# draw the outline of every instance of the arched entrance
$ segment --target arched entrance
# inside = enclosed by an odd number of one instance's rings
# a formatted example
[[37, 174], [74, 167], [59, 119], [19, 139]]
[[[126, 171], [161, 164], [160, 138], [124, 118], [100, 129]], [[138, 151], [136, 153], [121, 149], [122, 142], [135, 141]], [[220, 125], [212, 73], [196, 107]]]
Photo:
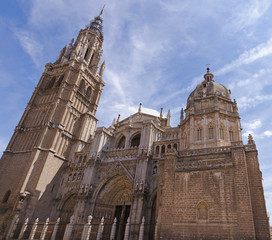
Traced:
[[96, 200], [94, 212], [94, 218], [100, 220], [103, 216], [105, 219], [105, 226], [103, 234], [104, 239], [110, 237], [111, 226], [113, 222], [114, 218], [117, 218], [116, 240], [122, 240], [124, 237], [125, 225], [130, 214], [130, 210], [132, 198], [132, 185], [126, 177], [118, 175], [106, 182], [99, 192]]
[[77, 195], [75, 194], [73, 194], [67, 198], [62, 207], [60, 213], [59, 218], [60, 216], [60, 220], [59, 229], [57, 235], [57, 239], [62, 239], [63, 235], [64, 235], [65, 229], [66, 224], [70, 222], [70, 219], [74, 212], [74, 210], [77, 200]]
[[74, 194], [70, 196], [64, 203], [61, 210], [60, 215], [61, 222], [68, 223], [70, 222], [70, 218], [73, 214], [75, 205], [76, 205], [77, 200], [77, 196], [78, 195]]

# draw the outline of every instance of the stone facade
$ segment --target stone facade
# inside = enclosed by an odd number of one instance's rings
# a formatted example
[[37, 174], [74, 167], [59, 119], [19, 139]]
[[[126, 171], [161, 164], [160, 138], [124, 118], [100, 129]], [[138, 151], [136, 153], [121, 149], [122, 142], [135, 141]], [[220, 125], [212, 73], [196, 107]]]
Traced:
[[189, 96], [185, 112], [181, 109], [180, 124], [176, 127], [170, 127], [170, 110], [165, 119], [161, 110], [160, 117], [142, 113], [140, 104], [138, 112], [125, 119], [114, 121], [110, 127], [100, 127], [95, 130], [97, 121], [95, 115], [104, 83], [102, 79], [105, 63], [100, 64], [103, 40], [101, 12], [85, 29], [81, 30], [76, 40], [62, 50], [56, 62], [47, 64], [44, 72], [0, 162], [0, 214], [1, 236], [7, 236], [11, 225], [18, 219], [21, 224], [28, 218], [33, 222], [38, 218], [42, 221], [55, 221], [60, 218], [57, 236], [67, 238], [70, 233], [60, 224], [81, 224], [92, 221], [95, 227], [86, 232], [100, 239], [109, 239], [115, 217], [115, 239], [171, 239], [270, 239], [269, 227], [258, 160], [256, 145], [250, 135], [246, 146], [242, 141], [240, 119], [236, 102], [231, 100], [230, 91], [213, 80], [214, 76], [207, 70], [204, 79]]

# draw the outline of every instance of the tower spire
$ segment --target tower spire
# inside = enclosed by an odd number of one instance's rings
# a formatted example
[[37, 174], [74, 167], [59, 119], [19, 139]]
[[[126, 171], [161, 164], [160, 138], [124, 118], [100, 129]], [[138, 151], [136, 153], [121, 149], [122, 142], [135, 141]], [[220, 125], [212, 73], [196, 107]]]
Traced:
[[100, 12], [99, 17], [101, 17], [103, 13], [105, 7], [105, 3], [101, 11]]
[[105, 4], [100, 12], [99, 16], [97, 16], [90, 22], [89, 29], [93, 30], [95, 32], [103, 39], [103, 27], [102, 22], [103, 24], [102, 15], [102, 14], [104, 10]]

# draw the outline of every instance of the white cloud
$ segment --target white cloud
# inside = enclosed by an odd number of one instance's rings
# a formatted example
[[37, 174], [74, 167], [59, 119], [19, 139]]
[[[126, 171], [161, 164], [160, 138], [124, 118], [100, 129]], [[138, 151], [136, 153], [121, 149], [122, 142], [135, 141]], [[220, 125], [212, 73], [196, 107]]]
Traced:
[[272, 95], [258, 95], [254, 96], [251, 96], [250, 98], [246, 96], [239, 97], [237, 100], [238, 106], [241, 110], [242, 109], [246, 110], [245, 109], [253, 107], [265, 101], [271, 101], [272, 99]]
[[246, 65], [251, 63], [259, 59], [267, 56], [271, 54], [272, 54], [272, 38], [270, 38], [267, 42], [259, 44], [258, 46], [242, 53], [239, 57], [231, 62], [232, 63], [227, 64], [220, 69], [215, 72], [215, 75], [222, 75], [235, 69], [242, 66], [242, 65]]
[[256, 120], [248, 124], [249, 129], [255, 129], [261, 126], [261, 124], [262, 124], [260, 120]]
[[271, 0], [250, 0], [250, 1], [238, 3], [239, 2], [235, 1], [235, 6], [232, 10], [232, 15], [227, 19], [227, 23], [225, 27], [223, 29], [224, 32], [235, 33], [244, 29], [256, 23], [258, 19], [259, 19], [266, 13], [269, 8], [271, 4]]
[[268, 130], [264, 132], [264, 135], [269, 137], [272, 136], [272, 131]]
[[43, 46], [39, 43], [41, 42], [36, 41], [34, 36], [31, 33], [24, 30], [20, 30], [16, 29], [14, 33], [19, 40], [21, 45], [26, 53], [30, 56], [37, 67], [41, 67], [41, 57], [43, 49]]

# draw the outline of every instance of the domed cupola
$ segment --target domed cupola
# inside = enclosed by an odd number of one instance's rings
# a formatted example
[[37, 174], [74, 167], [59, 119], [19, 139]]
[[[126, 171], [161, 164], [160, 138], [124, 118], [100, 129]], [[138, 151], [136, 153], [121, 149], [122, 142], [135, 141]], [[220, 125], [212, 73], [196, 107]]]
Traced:
[[204, 76], [204, 80], [202, 83], [198, 84], [196, 88], [189, 96], [187, 100], [187, 108], [191, 106], [195, 99], [206, 98], [214, 96], [218, 96], [228, 99], [226, 100], [231, 100], [230, 93], [228, 89], [224, 86], [220, 84], [215, 82], [213, 78], [214, 78], [214, 75], [211, 73], [209, 68], [207, 68], [207, 72]]
[[207, 72], [204, 76], [204, 79], [188, 97], [187, 104], [185, 111], [186, 115], [184, 119], [183, 110], [181, 113], [180, 130], [181, 142], [180, 149], [193, 149], [210, 147], [229, 146], [234, 141], [241, 141], [242, 138], [240, 120], [237, 106], [235, 101], [232, 101], [230, 95], [230, 91], [224, 86], [214, 81], [212, 72], [211, 74], [208, 67]]

